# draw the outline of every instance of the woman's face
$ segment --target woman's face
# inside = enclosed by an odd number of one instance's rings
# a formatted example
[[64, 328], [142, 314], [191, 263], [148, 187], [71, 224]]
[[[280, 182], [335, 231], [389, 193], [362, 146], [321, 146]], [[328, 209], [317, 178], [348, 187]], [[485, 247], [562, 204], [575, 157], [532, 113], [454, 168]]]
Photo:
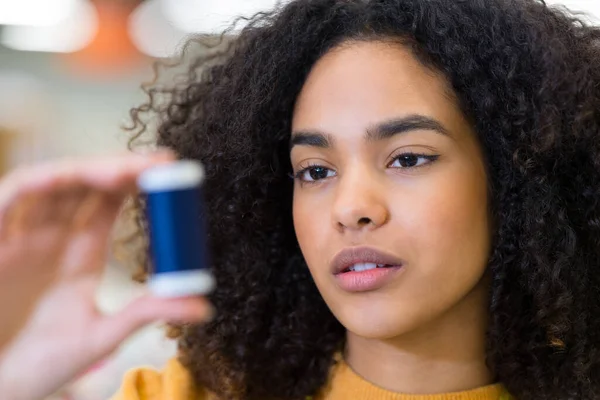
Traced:
[[392, 338], [414, 330], [444, 315], [470, 294], [482, 279], [488, 258], [490, 243], [490, 230], [485, 167], [475, 133], [458, 107], [449, 84], [442, 77], [420, 64], [408, 49], [399, 44], [380, 42], [349, 42], [329, 52], [314, 66], [297, 100], [293, 118], [291, 160], [296, 175], [293, 209], [295, 228], [300, 246], [314, 280], [324, 299], [339, 321], [351, 332], [362, 337], [377, 338]]

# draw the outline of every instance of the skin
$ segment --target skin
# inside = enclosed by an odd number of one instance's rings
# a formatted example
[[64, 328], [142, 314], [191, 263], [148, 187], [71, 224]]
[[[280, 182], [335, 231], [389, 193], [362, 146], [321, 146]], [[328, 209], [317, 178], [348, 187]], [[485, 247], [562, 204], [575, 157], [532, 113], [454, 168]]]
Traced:
[[119, 312], [104, 316], [96, 307], [95, 294], [107, 261], [107, 248], [110, 242], [113, 225], [126, 198], [136, 191], [136, 179], [147, 168], [174, 161], [175, 157], [170, 151], [144, 156], [130, 154], [54, 162], [19, 169], [3, 177], [0, 184], [0, 398], [15, 400], [37, 400], [45, 398], [96, 362], [106, 357], [139, 328], [153, 321], [181, 322], [202, 322], [211, 318], [213, 310], [205, 298], [162, 299], [147, 295], [136, 300]]
[[[488, 287], [485, 271], [490, 250], [491, 222], [489, 213], [485, 164], [475, 132], [461, 111], [449, 84], [441, 75], [422, 65], [406, 47], [397, 42], [346, 42], [323, 56], [313, 68], [297, 100], [293, 121], [291, 160], [296, 176], [293, 210], [297, 238], [316, 284], [328, 306], [347, 330], [346, 361], [357, 373], [376, 385], [396, 392], [429, 394], [465, 390], [494, 383], [485, 363], [485, 339]], [[382, 288], [368, 292], [352, 293], [341, 290], [329, 264], [339, 251], [356, 246], [371, 246], [402, 259], [405, 265]], [[433, 124], [380, 138], [375, 133], [378, 125], [411, 116], [430, 119], [439, 125], [440, 130], [431, 129]], [[407, 153], [426, 154], [421, 156], [397, 157]]]

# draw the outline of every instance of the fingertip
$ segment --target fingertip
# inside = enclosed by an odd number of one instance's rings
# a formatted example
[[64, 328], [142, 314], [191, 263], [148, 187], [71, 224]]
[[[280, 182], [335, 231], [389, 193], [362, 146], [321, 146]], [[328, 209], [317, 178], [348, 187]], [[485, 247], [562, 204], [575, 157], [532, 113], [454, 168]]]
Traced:
[[177, 157], [175, 152], [171, 149], [167, 147], [159, 147], [155, 149], [143, 149], [135, 153], [143, 159], [150, 160], [158, 162], [169, 161], [174, 161]]
[[209, 322], [213, 320], [216, 316], [217, 312], [216, 309], [213, 304], [208, 301], [205, 301], [202, 305], [200, 309], [199, 311], [198, 309], [197, 317], [203, 321], [204, 322]]
[[155, 152], [144, 155], [138, 155], [134, 160], [135, 169], [131, 172], [134, 172], [136, 177], [140, 174], [148, 170], [161, 165], [172, 163], [176, 161], [176, 157], [174, 153], [167, 151], [163, 152]]
[[169, 322], [210, 322], [216, 316], [216, 311], [214, 307], [207, 299], [200, 297], [188, 297], [186, 298], [174, 299], [170, 305], [170, 313], [168, 319]]
[[175, 158], [176, 154], [174, 150], [168, 147], [163, 146], [159, 146], [155, 151], [154, 154], [161, 157], [166, 157]]
[[202, 297], [168, 298], [164, 298], [149, 296], [139, 300], [136, 307], [138, 311], [148, 319], [155, 320], [163, 320], [169, 322], [200, 322], [207, 321], [215, 317], [215, 309], [206, 298]]
[[190, 323], [201, 324], [210, 322], [216, 315], [214, 308], [207, 299], [202, 297], [171, 299], [166, 299], [149, 296], [145, 296], [135, 300], [119, 313], [104, 318], [102, 322], [95, 331], [95, 347], [97, 352], [104, 353], [112, 349], [140, 328], [154, 322], [159, 322], [177, 324], [185, 324]]

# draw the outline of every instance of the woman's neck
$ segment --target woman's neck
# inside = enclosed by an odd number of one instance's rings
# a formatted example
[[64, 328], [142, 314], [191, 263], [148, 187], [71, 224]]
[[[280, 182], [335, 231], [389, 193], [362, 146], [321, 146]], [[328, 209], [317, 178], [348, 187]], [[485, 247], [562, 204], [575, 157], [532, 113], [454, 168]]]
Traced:
[[357, 336], [348, 331], [345, 355], [346, 362], [358, 374], [375, 385], [391, 391], [410, 394], [427, 394], [452, 392], [472, 389], [493, 383], [493, 378], [485, 363], [486, 344], [485, 337], [488, 320], [487, 300], [488, 286], [483, 279], [477, 287], [458, 304], [439, 318], [416, 330], [388, 340], [371, 339]]

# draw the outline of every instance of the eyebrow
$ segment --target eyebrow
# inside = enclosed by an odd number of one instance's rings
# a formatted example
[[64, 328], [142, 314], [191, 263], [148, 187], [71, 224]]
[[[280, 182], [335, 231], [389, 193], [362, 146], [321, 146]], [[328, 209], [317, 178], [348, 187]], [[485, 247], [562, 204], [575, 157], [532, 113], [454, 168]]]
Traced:
[[[423, 115], [414, 114], [404, 117], [385, 121], [367, 129], [365, 138], [369, 141], [377, 141], [387, 139], [399, 134], [420, 130], [432, 131], [442, 135], [450, 136], [449, 132], [441, 123], [434, 119]], [[299, 131], [293, 133], [290, 142], [290, 150], [295, 146], [309, 146], [321, 148], [330, 148], [333, 144], [333, 136], [317, 131]]]

